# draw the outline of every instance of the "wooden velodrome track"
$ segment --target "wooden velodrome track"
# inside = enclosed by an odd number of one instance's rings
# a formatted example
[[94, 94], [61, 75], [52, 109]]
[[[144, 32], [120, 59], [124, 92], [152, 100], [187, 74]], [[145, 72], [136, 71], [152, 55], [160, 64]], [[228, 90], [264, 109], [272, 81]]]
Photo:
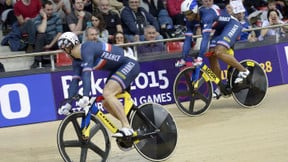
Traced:
[[[172, 156], [167, 162], [288, 162], [288, 94], [288, 84], [274, 87], [268, 89], [268, 94], [264, 102], [258, 108], [250, 109], [241, 108], [232, 98], [226, 99], [214, 100], [210, 108], [204, 115], [197, 117], [190, 117], [186, 116], [178, 110], [174, 104], [165, 107], [173, 114], [177, 123], [179, 135], [177, 148]], [[51, 122], [22, 126], [3, 128], [0, 129], [0, 162], [59, 162], [63, 161], [58, 152], [56, 144], [56, 133], [58, 125], [60, 121]], [[111, 138], [112, 146], [109, 161], [114, 162], [142, 162], [146, 161], [134, 150], [127, 152], [121, 152]]]

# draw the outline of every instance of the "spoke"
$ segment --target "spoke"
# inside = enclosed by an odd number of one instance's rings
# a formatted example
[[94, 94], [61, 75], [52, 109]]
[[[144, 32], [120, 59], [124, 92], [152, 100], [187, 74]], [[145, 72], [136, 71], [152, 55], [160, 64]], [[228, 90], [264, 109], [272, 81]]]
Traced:
[[203, 94], [198, 92], [197, 92], [195, 96], [199, 97], [198, 98], [206, 103], [210, 100]]
[[189, 110], [188, 111], [192, 113], [194, 112], [195, 98], [195, 96], [192, 96], [189, 103]]
[[202, 83], [206, 83], [203, 77], [201, 77], [198, 81], [198, 86], [200, 87], [204, 84]]
[[80, 162], [86, 162], [87, 157], [88, 149], [87, 147], [82, 147], [81, 149]]
[[89, 136], [90, 140], [95, 134], [97, 134], [98, 131], [101, 130], [101, 125], [97, 123], [95, 123], [95, 125], [91, 128], [90, 133], [90, 138]]
[[176, 93], [177, 97], [183, 97], [190, 96], [191, 93], [189, 91], [185, 90], [180, 90], [182, 91], [178, 90], [177, 91]]
[[191, 75], [193, 75], [188, 72], [187, 72], [185, 73], [184, 74], [186, 83], [188, 86], [190, 91], [194, 90], [193, 89], [191, 82]]
[[93, 143], [90, 142], [88, 145], [89, 148], [94, 152], [98, 154], [103, 158], [106, 157], [107, 153], [106, 154], [105, 150], [102, 149]]
[[80, 141], [76, 140], [66, 140], [68, 141], [63, 141], [64, 148], [65, 147], [81, 147], [82, 143], [81, 145]]
[[82, 134], [80, 126], [77, 120], [77, 118], [73, 118], [73, 120], [71, 120], [72, 123], [74, 127], [76, 134], [78, 137], [78, 139], [82, 139]]

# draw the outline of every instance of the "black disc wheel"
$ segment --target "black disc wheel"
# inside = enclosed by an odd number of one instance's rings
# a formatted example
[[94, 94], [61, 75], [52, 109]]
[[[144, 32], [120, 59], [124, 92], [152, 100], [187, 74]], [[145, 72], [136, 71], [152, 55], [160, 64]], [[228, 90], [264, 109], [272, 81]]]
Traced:
[[[134, 114], [131, 119], [131, 127], [140, 135], [149, 134], [149, 133], [157, 131], [157, 133], [135, 142], [134, 146], [139, 153], [145, 158], [151, 161], [162, 161], [168, 159], [171, 155], [175, 149], [177, 142], [177, 129], [176, 124], [171, 114], [165, 109], [161, 105], [153, 103], [149, 103], [139, 106], [139, 110], [138, 110]], [[155, 126], [153, 126], [146, 120], [148, 119]], [[140, 110], [145, 117], [139, 113]]]

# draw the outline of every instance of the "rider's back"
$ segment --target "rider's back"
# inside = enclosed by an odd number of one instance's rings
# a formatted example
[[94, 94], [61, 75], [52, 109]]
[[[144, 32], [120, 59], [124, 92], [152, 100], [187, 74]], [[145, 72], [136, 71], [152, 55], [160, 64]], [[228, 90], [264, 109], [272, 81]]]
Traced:
[[201, 23], [204, 31], [205, 30], [212, 30], [210, 29], [220, 30], [222, 29], [228, 24], [232, 17], [226, 12], [222, 10], [216, 5], [215, 4], [208, 8], [208, 7], [201, 6], [199, 9], [200, 16], [201, 18]]
[[81, 56], [83, 61], [82, 66], [93, 67], [94, 69], [101, 70], [114, 70], [118, 69], [121, 65], [125, 64], [130, 61], [134, 62], [133, 60], [128, 57], [124, 57], [124, 52], [122, 48], [117, 46], [112, 45], [107, 43], [97, 42], [88, 42], [90, 41], [83, 43], [81, 47]]

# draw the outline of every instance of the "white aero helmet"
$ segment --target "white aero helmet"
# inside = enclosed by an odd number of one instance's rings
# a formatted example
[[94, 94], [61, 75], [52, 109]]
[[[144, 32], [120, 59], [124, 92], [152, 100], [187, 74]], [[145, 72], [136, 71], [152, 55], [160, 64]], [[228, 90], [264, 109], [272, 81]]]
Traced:
[[244, 6], [243, 5], [242, 1], [238, 0], [234, 0], [230, 2], [230, 4], [232, 8], [232, 12], [235, 14], [242, 13], [246, 11]]
[[184, 0], [181, 5], [181, 12], [184, 13], [188, 11], [192, 11], [193, 13], [197, 13], [198, 11], [198, 7], [197, 0]]
[[58, 46], [61, 50], [62, 49], [66, 48], [71, 47], [73, 48], [75, 45], [80, 43], [78, 38], [76, 34], [72, 32], [66, 32], [62, 34], [58, 39]]

